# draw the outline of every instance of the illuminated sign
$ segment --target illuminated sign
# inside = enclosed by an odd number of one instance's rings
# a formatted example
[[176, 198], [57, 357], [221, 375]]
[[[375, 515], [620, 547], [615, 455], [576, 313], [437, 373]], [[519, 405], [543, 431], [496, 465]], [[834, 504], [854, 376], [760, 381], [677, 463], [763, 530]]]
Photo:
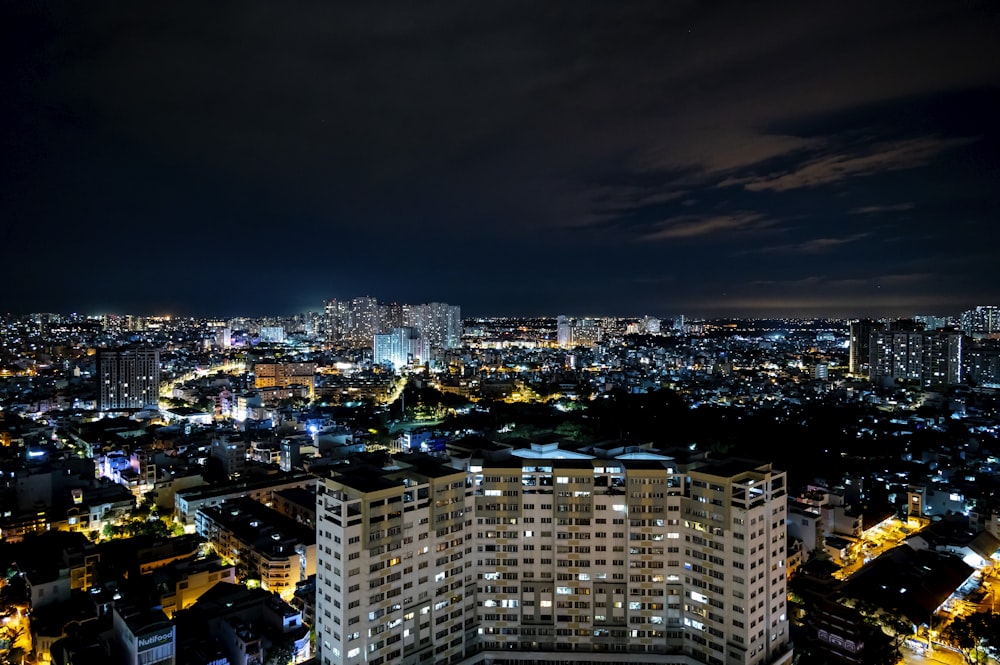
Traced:
[[173, 641], [173, 628], [171, 627], [160, 632], [138, 637], [138, 651], [144, 651]]

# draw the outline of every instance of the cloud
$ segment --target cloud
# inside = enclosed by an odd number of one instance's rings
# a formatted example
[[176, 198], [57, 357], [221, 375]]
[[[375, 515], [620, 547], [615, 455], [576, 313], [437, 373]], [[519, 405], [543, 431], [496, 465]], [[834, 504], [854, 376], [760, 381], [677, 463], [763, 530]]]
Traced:
[[929, 282], [935, 280], [935, 274], [915, 272], [913, 273], [900, 273], [874, 274], [862, 277], [833, 278], [823, 275], [814, 275], [796, 279], [778, 280], [755, 280], [749, 283], [759, 285], [776, 285], [791, 289], [808, 288], [813, 288], [818, 285], [823, 285], [846, 289], [887, 285], [898, 286]]
[[773, 225], [776, 221], [766, 219], [763, 214], [747, 212], [726, 215], [704, 216], [695, 215], [674, 217], [656, 224], [656, 228], [642, 235], [642, 240], [657, 240], [690, 238], [708, 235], [717, 235], [722, 233], [766, 228]]
[[912, 210], [916, 205], [913, 203], [899, 203], [901, 204], [878, 205], [865, 206], [853, 209], [849, 212], [852, 214], [875, 214], [893, 212], [900, 212]]
[[[852, 0], [813, 6], [789, 0], [742, 4], [641, 0], [623, 3], [528, 2], [346, 3], [306, 0], [289, 13], [275, 3], [175, 1], [150, 10], [111, 3], [0, 3], [0, 24], [11, 27], [0, 49], [9, 61], [0, 113], [0, 146], [6, 178], [0, 178], [0, 212], [20, 245], [50, 247], [53, 265], [100, 251], [129, 256], [127, 244], [145, 240], [118, 230], [172, 229], [225, 247], [218, 269], [238, 273], [241, 258], [277, 231], [315, 247], [351, 247], [407, 258], [429, 238], [447, 238], [456, 256], [516, 244], [540, 278], [518, 288], [503, 271], [487, 271], [475, 280], [455, 280], [449, 270], [425, 271], [415, 280], [410, 260], [390, 261], [377, 274], [365, 269], [366, 251], [349, 261], [309, 262], [275, 276], [248, 306], [277, 301], [309, 282], [350, 297], [347, 285], [400, 300], [422, 287], [441, 299], [465, 297], [470, 306], [521, 308], [532, 291], [538, 303], [573, 297], [621, 312], [640, 290], [631, 285], [603, 296], [582, 278], [567, 289], [557, 276], [584, 265], [606, 265], [605, 273], [633, 273], [637, 266], [676, 266], [679, 277], [708, 264], [696, 284], [670, 291], [722, 292], [727, 280], [817, 271], [818, 257], [882, 271], [905, 257], [941, 267], [940, 252], [983, 251], [980, 243], [928, 243], [924, 234], [939, 232], [941, 213], [965, 203], [970, 220], [962, 235], [987, 237], [997, 194], [987, 181], [1000, 151], [988, 152], [1000, 85], [1000, 42], [987, 4]], [[830, 201], [819, 185], [923, 164], [966, 168], [910, 171], [895, 190]], [[29, 294], [65, 293], [66, 301], [91, 299], [99, 284], [54, 282], [47, 265], [26, 255], [10, 257]], [[894, 211], [869, 204], [912, 200], [920, 209], [897, 226], [861, 216]], [[768, 244], [781, 260], [731, 260], [733, 250]], [[937, 156], [965, 135], [985, 136], [971, 150]], [[962, 262], [982, 274], [972, 285], [992, 285], [989, 260]], [[19, 295], [12, 310], [38, 311], [46, 302]], [[887, 231], [902, 236], [894, 252], [876, 252]], [[124, 283], [131, 263], [108, 267], [107, 280]], [[198, 292], [207, 313], [217, 306], [209, 293]], [[808, 219], [808, 228], [784, 228], [790, 219]], [[225, 235], [230, 220], [238, 220], [242, 233]], [[861, 230], [877, 236], [850, 246]], [[945, 107], [927, 105], [939, 96], [952, 98]], [[94, 231], [76, 243], [79, 227]]]
[[751, 191], [773, 191], [778, 192], [807, 187], [813, 187], [835, 183], [854, 177], [868, 176], [883, 172], [916, 168], [927, 164], [934, 157], [944, 152], [974, 142], [969, 138], [946, 138], [928, 136], [907, 140], [877, 143], [864, 153], [827, 155], [807, 161], [793, 170], [750, 178], [745, 181], [744, 187]]
[[586, 208], [598, 218], [612, 217], [637, 209], [669, 203], [683, 198], [689, 193], [685, 190], [677, 189], [658, 181], [654, 184], [631, 183], [627, 184], [611, 184], [588, 188], [580, 193], [579, 197]]
[[840, 246], [856, 242], [872, 236], [872, 232], [864, 232], [841, 238], [829, 237], [817, 238], [801, 242], [757, 248], [738, 252], [738, 255], [761, 253], [779, 253], [814, 254], [826, 252]]

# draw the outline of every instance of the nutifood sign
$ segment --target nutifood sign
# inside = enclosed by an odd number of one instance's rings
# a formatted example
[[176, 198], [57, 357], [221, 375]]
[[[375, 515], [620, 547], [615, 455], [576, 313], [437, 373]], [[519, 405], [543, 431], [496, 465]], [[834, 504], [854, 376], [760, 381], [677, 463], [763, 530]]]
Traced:
[[137, 651], [143, 651], [167, 644], [173, 640], [173, 628], [171, 627], [154, 633], [143, 635], [137, 637]]

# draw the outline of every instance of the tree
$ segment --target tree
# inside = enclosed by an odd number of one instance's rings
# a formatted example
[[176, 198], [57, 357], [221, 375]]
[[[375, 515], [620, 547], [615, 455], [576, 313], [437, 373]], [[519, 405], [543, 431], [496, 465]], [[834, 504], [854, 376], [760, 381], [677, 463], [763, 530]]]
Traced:
[[292, 662], [296, 654], [295, 641], [291, 637], [283, 636], [273, 642], [267, 650], [264, 665], [287, 665]]
[[25, 632], [25, 626], [18, 624], [15, 628], [5, 624], [0, 630], [0, 665], [21, 665], [25, 652], [24, 648], [18, 644]]
[[912, 634], [912, 626], [896, 615], [883, 610], [872, 602], [860, 600], [855, 603], [854, 607], [868, 626], [870, 630], [869, 636], [865, 639], [861, 660], [862, 665], [894, 665], [902, 659], [901, 647], [906, 638]]
[[1000, 615], [985, 611], [954, 619], [942, 632], [941, 636], [944, 641], [961, 650], [969, 662], [977, 664], [983, 664], [987, 663], [1000, 645]]

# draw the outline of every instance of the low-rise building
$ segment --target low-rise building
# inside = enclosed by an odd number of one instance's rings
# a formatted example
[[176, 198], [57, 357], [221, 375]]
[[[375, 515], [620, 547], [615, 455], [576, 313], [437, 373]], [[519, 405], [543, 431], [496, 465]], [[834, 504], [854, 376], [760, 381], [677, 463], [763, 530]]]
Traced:
[[315, 574], [316, 550], [315, 530], [248, 498], [234, 498], [218, 506], [201, 508], [196, 515], [196, 529], [201, 536], [207, 539], [221, 556], [236, 563], [240, 577], [259, 580], [261, 588], [290, 598], [294, 592], [296, 584]]
[[249, 497], [261, 503], [272, 504], [274, 491], [294, 487], [309, 487], [315, 485], [316, 479], [313, 475], [302, 473], [280, 473], [260, 480], [237, 481], [193, 488], [177, 492], [175, 499], [175, 521], [193, 530], [197, 511], [204, 507], [217, 506], [229, 499], [240, 497]]

